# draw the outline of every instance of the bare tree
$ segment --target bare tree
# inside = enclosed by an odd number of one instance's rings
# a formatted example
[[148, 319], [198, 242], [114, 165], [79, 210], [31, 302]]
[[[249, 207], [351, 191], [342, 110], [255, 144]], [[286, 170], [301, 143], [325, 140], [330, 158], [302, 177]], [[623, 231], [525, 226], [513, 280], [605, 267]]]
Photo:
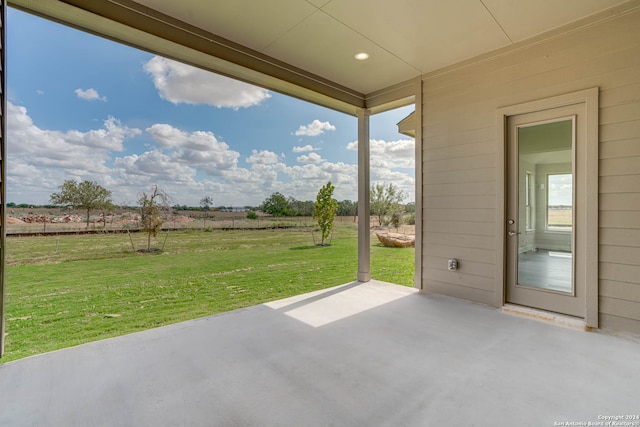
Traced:
[[141, 219], [143, 230], [147, 233], [148, 241], [147, 251], [150, 252], [151, 238], [156, 236], [161, 229], [165, 219], [168, 217], [171, 210], [170, 204], [171, 200], [166, 192], [156, 185], [154, 185], [151, 192], [142, 192], [138, 200], [140, 207]]
[[205, 211], [209, 211], [213, 204], [213, 198], [210, 196], [205, 196], [200, 200], [200, 204], [203, 208]]
[[370, 213], [378, 217], [380, 225], [385, 225], [389, 223], [386, 218], [387, 215], [391, 215], [393, 210], [396, 210], [398, 205], [404, 200], [404, 193], [391, 183], [387, 185], [380, 183], [372, 185], [370, 193]]

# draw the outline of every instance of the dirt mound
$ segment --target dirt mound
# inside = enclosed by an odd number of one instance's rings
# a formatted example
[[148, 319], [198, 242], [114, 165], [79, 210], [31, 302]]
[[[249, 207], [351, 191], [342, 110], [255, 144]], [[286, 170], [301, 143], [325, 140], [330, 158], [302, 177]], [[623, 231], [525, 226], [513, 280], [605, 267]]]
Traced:
[[25, 224], [25, 222], [17, 218], [11, 217], [6, 217], [6, 223], [9, 225], [16, 225]]
[[181, 223], [185, 223], [193, 221], [193, 218], [183, 215], [178, 215], [170, 218], [169, 217], [169, 221], [177, 222]]

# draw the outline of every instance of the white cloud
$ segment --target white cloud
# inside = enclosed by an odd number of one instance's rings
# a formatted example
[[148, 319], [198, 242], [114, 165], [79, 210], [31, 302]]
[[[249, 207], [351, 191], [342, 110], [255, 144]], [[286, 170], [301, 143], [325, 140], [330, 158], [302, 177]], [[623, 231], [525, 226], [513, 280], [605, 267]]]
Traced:
[[327, 162], [322, 165], [322, 169], [327, 172], [336, 175], [346, 175], [354, 177], [357, 177], [358, 169], [358, 164], [348, 164], [341, 162], [335, 163]]
[[105, 120], [103, 128], [83, 132], [76, 130], [63, 131], [42, 129], [34, 124], [26, 108], [7, 102], [7, 149], [9, 159], [7, 163], [8, 194], [12, 197], [27, 197], [32, 198], [21, 202], [38, 203], [47, 203], [50, 195], [66, 179], [85, 179], [94, 180], [100, 183], [105, 182], [111, 171], [108, 164], [114, 151], [122, 151], [127, 140], [141, 133], [140, 129], [130, 128], [123, 125], [115, 118]]
[[154, 124], [146, 130], [159, 145], [164, 148], [178, 148], [202, 151], [219, 151], [228, 150], [229, 146], [225, 143], [218, 140], [212, 132], [202, 131], [189, 132], [183, 131], [168, 124]]
[[246, 162], [252, 164], [273, 164], [278, 162], [279, 158], [277, 154], [273, 152], [266, 150], [260, 150], [260, 151], [253, 149], [250, 157], [246, 158]]
[[[371, 139], [370, 142], [371, 168], [415, 168], [415, 153], [414, 151], [415, 143], [413, 139], [401, 140], [386, 142], [388, 141]], [[357, 151], [359, 142], [355, 141], [346, 145], [348, 150]]]
[[329, 122], [321, 122], [317, 119], [311, 123], [307, 125], [302, 125], [295, 131], [295, 135], [298, 136], [304, 135], [305, 136], [317, 136], [322, 134], [326, 131], [333, 131], [337, 128]]
[[235, 167], [237, 163], [240, 153], [231, 149], [226, 143], [218, 140], [212, 132], [199, 131], [191, 132], [184, 131], [167, 124], [155, 124], [146, 130], [161, 148], [173, 150], [171, 158], [175, 161], [190, 165], [193, 165], [211, 175], [218, 175], [221, 171]]
[[144, 64], [144, 69], [151, 75], [155, 86], [162, 98], [175, 104], [183, 103], [211, 105], [220, 108], [231, 108], [235, 109], [251, 107], [259, 104], [271, 96], [267, 90], [174, 61], [156, 56]]
[[339, 200], [347, 199], [357, 201], [357, 165], [340, 162], [335, 163], [329, 162], [325, 162], [320, 164], [307, 164], [303, 166], [298, 166], [286, 167], [284, 173], [289, 179], [289, 181], [278, 182], [279, 187], [279, 191], [286, 195], [291, 195], [299, 200], [314, 200], [320, 187], [330, 181], [337, 187], [333, 196]]
[[120, 151], [124, 150], [123, 143], [127, 138], [129, 138], [142, 133], [139, 129], [132, 129], [122, 125], [119, 120], [113, 117], [109, 117], [104, 123], [104, 129], [91, 130], [85, 133], [74, 130], [68, 131], [66, 135], [66, 140], [71, 144], [84, 146], [112, 151]]
[[248, 204], [256, 206], [260, 204], [263, 200], [275, 191], [282, 191], [283, 187], [283, 183], [279, 178], [279, 173], [286, 171], [286, 166], [282, 163], [263, 164], [257, 163], [253, 163], [250, 169], [242, 168], [237, 168], [229, 170], [223, 172], [223, 185], [225, 189], [225, 193], [226, 205], [243, 205]]
[[371, 168], [371, 185], [381, 183], [383, 184], [392, 183], [404, 193], [405, 201], [415, 200], [415, 180], [413, 176], [411, 176], [404, 172], [387, 169], [379, 169]]
[[294, 146], [292, 151], [295, 153], [307, 152], [312, 151], [316, 151], [320, 149], [315, 147], [314, 147], [311, 145], [308, 144], [304, 146]]
[[313, 153], [313, 152], [308, 155], [302, 155], [298, 157], [297, 156], [297, 161], [301, 163], [313, 163], [313, 164], [322, 162], [323, 160], [321, 156], [316, 153]]
[[43, 90], [39, 89], [37, 91], [36, 89], [36, 94], [40, 95], [44, 95], [46, 93]]
[[188, 182], [192, 180], [196, 173], [194, 169], [186, 165], [176, 164], [173, 158], [157, 150], [145, 152], [139, 155], [135, 154], [119, 158], [114, 161], [114, 167], [127, 175], [142, 176], [151, 177], [153, 182], [158, 180], [175, 182]]
[[[405, 140], [389, 141], [370, 139], [370, 147], [371, 183], [392, 183], [405, 193], [405, 200], [414, 200], [415, 187], [415, 179], [404, 170], [397, 169], [413, 169], [415, 166], [414, 140]], [[357, 151], [358, 147], [357, 140], [346, 145], [348, 150]]]
[[85, 100], [91, 101], [98, 100], [105, 102], [107, 102], [107, 98], [104, 96], [100, 96], [98, 92], [95, 89], [91, 88], [84, 90], [79, 88], [74, 90], [78, 98]]
[[317, 165], [312, 164], [308, 164], [303, 166], [297, 166], [287, 167], [286, 172], [292, 179], [297, 180], [306, 180], [323, 181], [327, 181], [331, 179], [331, 174], [325, 172], [322, 168]]
[[20, 184], [21, 186], [32, 187], [30, 188], [41, 186], [47, 177], [42, 171], [33, 165], [27, 164], [24, 159], [18, 158], [7, 163], [7, 176], [10, 188], [14, 184]]
[[[131, 151], [116, 156], [125, 149], [129, 140], [143, 132], [127, 127], [111, 116], [100, 126], [87, 131], [71, 130], [63, 131], [42, 129], [35, 125], [24, 107], [8, 103], [8, 153], [10, 158], [7, 174], [9, 201], [47, 204], [50, 195], [66, 179], [87, 179], [94, 180], [112, 190], [114, 202], [135, 204], [138, 194], [156, 183], [173, 197], [175, 203], [197, 206], [204, 193], [213, 195], [216, 205], [258, 205], [273, 192], [277, 191], [300, 200], [314, 200], [319, 188], [329, 180], [336, 185], [335, 197], [340, 200], [346, 199], [357, 200], [357, 164], [330, 161], [313, 152], [314, 146], [298, 147], [297, 164], [289, 167], [285, 164], [283, 155], [265, 149], [253, 149], [246, 159], [249, 167], [239, 167], [240, 153], [216, 137], [215, 133], [204, 131], [186, 131], [165, 123], [154, 124], [145, 130], [152, 140], [151, 146], [143, 152]], [[411, 141], [384, 142], [372, 140], [372, 162], [380, 166], [372, 167], [371, 182], [393, 182], [409, 195], [408, 200], [412, 200], [414, 179], [402, 169], [413, 161]], [[349, 150], [357, 149], [357, 143], [350, 143]]]
[[124, 141], [141, 133], [139, 129], [129, 128], [121, 124], [117, 119], [111, 117], [104, 121], [104, 128], [86, 131], [70, 130], [65, 132], [41, 129], [34, 124], [29, 116], [26, 108], [8, 102], [7, 108], [8, 134], [8, 152], [15, 158], [22, 158], [32, 165], [96, 171], [104, 167], [104, 162], [110, 158], [110, 152], [124, 150]]

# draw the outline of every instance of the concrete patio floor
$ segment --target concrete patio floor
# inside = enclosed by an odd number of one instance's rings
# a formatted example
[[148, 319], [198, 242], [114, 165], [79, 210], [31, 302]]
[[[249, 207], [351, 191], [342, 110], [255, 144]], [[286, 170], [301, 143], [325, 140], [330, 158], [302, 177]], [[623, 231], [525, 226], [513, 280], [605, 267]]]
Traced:
[[410, 288], [374, 281], [364, 284], [354, 283], [245, 309], [67, 349], [0, 365], [0, 426], [455, 426], [549, 426], [604, 421], [601, 417], [640, 414], [640, 342], [601, 333], [581, 332], [506, 314], [496, 309], [447, 298], [422, 294]]

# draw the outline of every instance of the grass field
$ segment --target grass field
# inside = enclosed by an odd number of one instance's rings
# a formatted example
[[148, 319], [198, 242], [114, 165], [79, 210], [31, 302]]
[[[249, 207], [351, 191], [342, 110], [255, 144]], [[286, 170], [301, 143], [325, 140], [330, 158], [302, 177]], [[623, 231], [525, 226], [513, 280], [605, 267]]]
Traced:
[[559, 231], [570, 230], [572, 225], [573, 217], [572, 218], [573, 213], [572, 209], [559, 209], [549, 208], [547, 212], [547, 226], [549, 230], [557, 230]]
[[[187, 230], [160, 234], [154, 244], [155, 248], [164, 245], [164, 252], [156, 254], [142, 254], [133, 250], [129, 235], [123, 234], [110, 234], [75, 236], [12, 237], [7, 239], [6, 306], [7, 335], [4, 362], [48, 351], [240, 308], [353, 281], [357, 271], [357, 231], [354, 223], [337, 224], [330, 247], [314, 247], [311, 229], [205, 231]], [[409, 286], [413, 285], [414, 249], [397, 249], [381, 247], [374, 237], [371, 248], [372, 278]], [[136, 249], [144, 247], [146, 239], [142, 233], [130, 235]]]

